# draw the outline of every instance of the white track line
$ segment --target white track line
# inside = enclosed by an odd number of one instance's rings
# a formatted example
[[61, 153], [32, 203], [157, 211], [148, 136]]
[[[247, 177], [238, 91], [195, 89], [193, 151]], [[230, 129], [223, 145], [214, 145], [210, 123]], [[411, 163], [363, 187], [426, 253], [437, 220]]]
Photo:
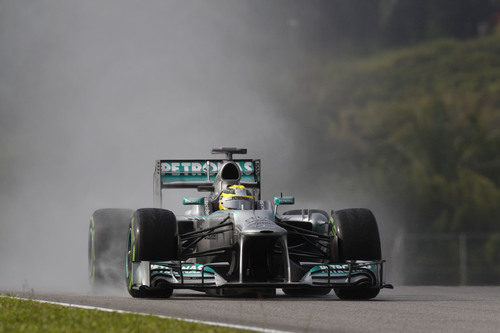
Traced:
[[32, 301], [36, 302], [43, 303], [58, 305], [69, 307], [91, 310], [95, 310], [107, 312], [111, 312], [127, 314], [133, 314], [147, 316], [151, 315], [157, 317], [167, 319], [174, 319], [182, 321], [216, 326], [224, 327], [247, 330], [269, 333], [290, 333], [287, 331], [283, 331], [259, 327], [225, 323], [199, 320], [176, 317], [167, 316], [154, 314], [150, 313], [143, 313], [107, 308], [92, 306], [59, 302], [50, 301], [38, 299], [33, 299], [20, 297], [16, 297], [4, 295], [0, 295], [0, 297], [5, 297], [15, 299]]

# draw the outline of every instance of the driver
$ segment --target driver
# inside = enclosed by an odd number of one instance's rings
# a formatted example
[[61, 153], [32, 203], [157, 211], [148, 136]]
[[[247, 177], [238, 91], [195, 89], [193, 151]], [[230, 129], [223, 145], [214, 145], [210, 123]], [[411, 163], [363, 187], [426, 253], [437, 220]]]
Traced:
[[251, 192], [242, 185], [232, 185], [223, 191], [220, 196], [219, 201], [219, 209], [222, 210], [230, 209], [233, 210], [250, 210], [254, 208], [254, 198]]

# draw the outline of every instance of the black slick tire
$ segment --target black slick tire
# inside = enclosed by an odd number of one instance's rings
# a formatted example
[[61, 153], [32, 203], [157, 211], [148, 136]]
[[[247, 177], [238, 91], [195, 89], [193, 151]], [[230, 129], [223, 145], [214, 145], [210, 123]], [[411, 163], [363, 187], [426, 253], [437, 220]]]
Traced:
[[[337, 236], [338, 258], [341, 263], [350, 260], [377, 261], [381, 259], [381, 249], [380, 240], [377, 223], [373, 214], [369, 209], [357, 208], [355, 209], [347, 209], [336, 211], [333, 216], [333, 220]], [[357, 286], [346, 288], [334, 288], [334, 292], [340, 299], [349, 300], [364, 300], [373, 298], [377, 296], [380, 290], [378, 287], [368, 286]]]
[[381, 260], [381, 250], [380, 241], [377, 223], [373, 214], [370, 210], [361, 208], [356, 209], [347, 209], [336, 211], [333, 216], [336, 233], [338, 237], [338, 253], [340, 261], [353, 260]]
[[103, 287], [118, 286], [123, 275], [124, 263], [124, 252], [127, 229], [133, 210], [108, 208], [96, 210], [91, 217], [89, 227], [88, 250], [88, 263], [89, 279], [92, 290], [97, 291]]
[[129, 224], [126, 247], [125, 272], [127, 290], [132, 297], [140, 297], [167, 298], [171, 296], [173, 290], [167, 283], [163, 282], [149, 288], [133, 285], [133, 263], [144, 261], [164, 261], [177, 260], [179, 257], [178, 251], [179, 247], [179, 241], [178, 228], [175, 216], [171, 211], [163, 209], [153, 208], [143, 208], [135, 211]]

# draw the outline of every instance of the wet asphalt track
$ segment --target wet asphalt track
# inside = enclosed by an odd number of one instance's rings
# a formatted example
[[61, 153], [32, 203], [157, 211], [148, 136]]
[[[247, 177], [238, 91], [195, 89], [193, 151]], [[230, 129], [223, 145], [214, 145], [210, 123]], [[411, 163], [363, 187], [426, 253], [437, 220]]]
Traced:
[[335, 297], [333, 293], [327, 296], [306, 298], [293, 298], [285, 296], [280, 292], [276, 298], [263, 299], [211, 297], [201, 293], [186, 291], [176, 291], [171, 299], [134, 299], [121, 292], [115, 292], [113, 296], [98, 296], [63, 293], [30, 293], [17, 295], [37, 299], [110, 308], [138, 312], [259, 327], [279, 330], [299, 332], [485, 332], [500, 332], [500, 287], [397, 287], [393, 290], [385, 290], [373, 301], [341, 301]]

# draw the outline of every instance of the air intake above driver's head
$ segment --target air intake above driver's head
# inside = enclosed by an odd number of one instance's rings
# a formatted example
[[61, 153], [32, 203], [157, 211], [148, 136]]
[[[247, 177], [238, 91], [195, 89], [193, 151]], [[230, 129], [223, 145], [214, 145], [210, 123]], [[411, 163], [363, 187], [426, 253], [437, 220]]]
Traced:
[[221, 174], [221, 179], [225, 181], [230, 180], [239, 180], [240, 178], [240, 173], [238, 168], [235, 163], [227, 163], [222, 167]]

